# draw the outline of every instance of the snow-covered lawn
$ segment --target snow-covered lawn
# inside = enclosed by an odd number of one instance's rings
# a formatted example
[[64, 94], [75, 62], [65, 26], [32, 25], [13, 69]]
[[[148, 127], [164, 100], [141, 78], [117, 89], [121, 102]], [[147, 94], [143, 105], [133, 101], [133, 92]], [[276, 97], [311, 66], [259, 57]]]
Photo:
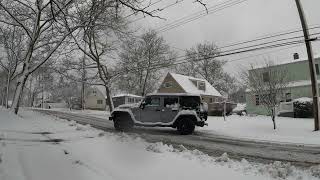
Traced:
[[45, 110], [59, 111], [64, 112], [68, 112], [78, 114], [87, 115], [95, 117], [107, 119], [110, 115], [110, 112], [109, 111], [95, 110], [88, 110], [90, 109], [82, 110], [75, 110], [73, 109], [71, 110], [67, 108], [53, 108], [51, 109], [47, 109]]
[[189, 151], [182, 146], [176, 149], [169, 145], [164, 144], [160, 142], [156, 143], [149, 143], [138, 137], [134, 137], [121, 133], [108, 133], [86, 126], [60, 119], [25, 110], [21, 111], [20, 117], [11, 114], [5, 110], [0, 109], [0, 180], [18, 180], [22, 179], [37, 180], [54, 180], [59, 179], [63, 180], [102, 179], [114, 179], [119, 180], [134, 179], [145, 180], [182, 179], [186, 180], [205, 179], [219, 179], [256, 180], [281, 178], [292, 179], [315, 179], [320, 178], [320, 167], [312, 168], [303, 170], [294, 167], [288, 164], [277, 162], [267, 165], [250, 163], [245, 160], [239, 161], [230, 160], [226, 153], [220, 157], [211, 157], [197, 150]]
[[234, 115], [226, 117], [226, 121], [224, 121], [223, 117], [219, 117], [209, 116], [208, 121], [209, 126], [202, 128], [198, 128], [197, 131], [215, 134], [218, 135], [230, 136], [236, 138], [245, 138], [257, 140], [263, 140], [281, 142], [308, 144], [313, 144], [320, 145], [320, 132], [314, 132], [313, 130], [314, 128], [313, 119], [294, 118], [280, 117], [276, 117], [277, 129], [273, 130], [272, 122], [270, 117], [266, 116], [243, 116]]

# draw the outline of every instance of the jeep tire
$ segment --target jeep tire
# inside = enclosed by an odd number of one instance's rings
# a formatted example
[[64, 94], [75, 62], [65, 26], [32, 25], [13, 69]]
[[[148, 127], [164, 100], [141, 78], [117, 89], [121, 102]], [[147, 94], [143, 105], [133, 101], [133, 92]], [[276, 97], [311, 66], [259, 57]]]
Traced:
[[127, 131], [133, 128], [133, 123], [131, 119], [128, 119], [130, 118], [125, 116], [127, 115], [118, 115], [114, 117], [114, 128], [118, 131]]
[[178, 132], [182, 135], [187, 135], [192, 134], [195, 128], [195, 125], [192, 119], [188, 117], [181, 119], [179, 123], [178, 124], [177, 128]]

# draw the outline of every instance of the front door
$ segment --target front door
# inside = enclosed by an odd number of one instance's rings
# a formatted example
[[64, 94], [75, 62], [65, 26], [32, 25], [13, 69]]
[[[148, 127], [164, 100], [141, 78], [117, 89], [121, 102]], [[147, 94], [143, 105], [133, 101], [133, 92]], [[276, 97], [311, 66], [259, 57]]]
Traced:
[[143, 122], [150, 123], [154, 123], [161, 122], [161, 116], [160, 118], [161, 110], [161, 98], [156, 96], [150, 96], [146, 98], [144, 104], [143, 109], [141, 109], [140, 117], [140, 121]]

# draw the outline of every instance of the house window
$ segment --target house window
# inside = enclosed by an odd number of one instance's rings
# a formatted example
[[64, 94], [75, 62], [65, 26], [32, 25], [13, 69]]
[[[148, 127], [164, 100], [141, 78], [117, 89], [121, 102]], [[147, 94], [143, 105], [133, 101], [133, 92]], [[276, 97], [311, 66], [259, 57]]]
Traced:
[[213, 103], [213, 99], [215, 98], [210, 98], [209, 103]]
[[205, 82], [203, 81], [198, 81], [198, 89], [201, 90], [205, 91]]
[[165, 88], [171, 88], [172, 86], [172, 82], [170, 81], [166, 82], [163, 84], [164, 89]]
[[260, 100], [259, 95], [255, 95], [255, 103], [257, 106], [260, 105]]
[[97, 104], [103, 104], [103, 100], [97, 100]]
[[320, 74], [319, 68], [319, 65], [317, 64], [315, 64], [316, 72], [317, 76], [318, 75]]
[[286, 93], [285, 96], [286, 102], [290, 102], [292, 100], [291, 97], [291, 93]]
[[128, 103], [135, 103], [134, 98], [130, 97], [128, 97]]
[[263, 75], [263, 82], [269, 82], [270, 80], [269, 73], [268, 72], [264, 72]]

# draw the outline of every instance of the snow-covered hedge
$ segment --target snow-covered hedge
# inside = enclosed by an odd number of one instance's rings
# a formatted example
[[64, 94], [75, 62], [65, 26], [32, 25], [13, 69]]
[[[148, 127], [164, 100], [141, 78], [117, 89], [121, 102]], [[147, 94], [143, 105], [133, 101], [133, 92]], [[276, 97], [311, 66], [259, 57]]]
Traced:
[[299, 118], [308, 118], [313, 116], [313, 103], [311, 98], [303, 97], [302, 98], [296, 99], [293, 101], [294, 109], [294, 117]]

